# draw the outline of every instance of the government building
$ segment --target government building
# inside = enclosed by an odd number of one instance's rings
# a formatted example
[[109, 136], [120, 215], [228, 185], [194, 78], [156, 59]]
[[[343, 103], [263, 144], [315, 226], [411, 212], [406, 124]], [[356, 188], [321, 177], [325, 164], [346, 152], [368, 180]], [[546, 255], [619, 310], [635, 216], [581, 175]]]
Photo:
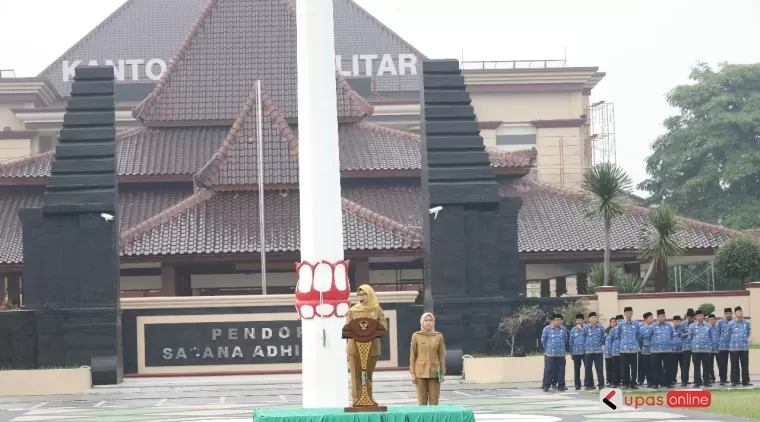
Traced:
[[[295, 5], [291, 0], [129, 0], [35, 77], [14, 77], [6, 72], [0, 80], [0, 279], [11, 299], [23, 301], [22, 251], [19, 209], [40, 206], [71, 86], [74, 68], [80, 64], [114, 65], [116, 78], [121, 248], [121, 288], [123, 297], [261, 294], [261, 237], [266, 243], [267, 293], [293, 293], [297, 278], [293, 264], [299, 261], [298, 137]], [[521, 197], [524, 202], [519, 215], [520, 272], [528, 297], [583, 293], [588, 268], [603, 259], [604, 243], [601, 220], [587, 218], [579, 186], [582, 173], [596, 163], [614, 160], [614, 113], [610, 104], [589, 99], [605, 75], [594, 67], [567, 67], [561, 61], [462, 62], [463, 72], [502, 194]], [[419, 290], [422, 282], [422, 211], [420, 188], [420, 75], [424, 54], [351, 0], [335, 0], [336, 89], [339, 124], [344, 244], [353, 284], [371, 283], [379, 290]], [[644, 271], [647, 264], [636, 261], [636, 252], [650, 229], [646, 210], [641, 199], [631, 196], [631, 212], [614, 223], [611, 260], [631, 273]], [[677, 263], [708, 261], [716, 248], [738, 231], [686, 219], [682, 242], [688, 252]], [[262, 111], [263, 169], [258, 168], [256, 115]], [[667, 273], [659, 270], [654, 277], [657, 290], [667, 289]], [[264, 96], [259, 103], [254, 89], [260, 79]], [[264, 192], [258, 191], [259, 175], [263, 175]], [[260, 230], [260, 213], [264, 213], [264, 230]], [[264, 208], [259, 208], [259, 195], [264, 195]]]

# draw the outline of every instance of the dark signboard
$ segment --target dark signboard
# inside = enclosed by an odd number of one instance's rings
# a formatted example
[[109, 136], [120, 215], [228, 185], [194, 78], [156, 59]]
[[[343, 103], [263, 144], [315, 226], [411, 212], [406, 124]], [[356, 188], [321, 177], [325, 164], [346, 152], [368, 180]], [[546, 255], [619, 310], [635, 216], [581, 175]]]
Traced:
[[[301, 321], [254, 321], [148, 324], [144, 325], [145, 367], [204, 365], [277, 364], [300, 363], [302, 350], [301, 337]], [[381, 360], [390, 360], [390, 319], [388, 319], [389, 330], [381, 341]]]

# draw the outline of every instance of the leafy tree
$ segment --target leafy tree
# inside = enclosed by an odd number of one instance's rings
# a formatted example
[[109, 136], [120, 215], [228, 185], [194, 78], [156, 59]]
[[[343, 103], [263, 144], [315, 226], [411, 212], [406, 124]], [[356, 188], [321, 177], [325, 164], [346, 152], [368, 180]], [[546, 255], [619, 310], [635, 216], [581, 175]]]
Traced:
[[721, 277], [725, 278], [735, 286], [741, 288], [744, 283], [760, 279], [760, 245], [754, 240], [748, 237], [736, 237], [728, 240], [720, 247], [715, 255], [713, 263], [715, 269]]
[[604, 261], [604, 285], [609, 286], [610, 248], [610, 232], [613, 219], [624, 214], [627, 209], [626, 201], [631, 193], [632, 181], [626, 172], [620, 167], [614, 164], [603, 163], [586, 171], [583, 176], [582, 189], [592, 198], [589, 204], [588, 216], [600, 216], [603, 221], [603, 226], [605, 242]]
[[645, 242], [643, 246], [639, 249], [638, 256], [639, 260], [650, 262], [650, 265], [642, 282], [645, 286], [657, 266], [666, 268], [668, 257], [673, 257], [682, 255], [685, 251], [680, 243], [679, 234], [682, 229], [676, 209], [668, 204], [650, 208], [648, 215], [649, 220], [654, 230], [653, 236]]
[[639, 188], [651, 194], [650, 203], [656, 204], [669, 203], [689, 217], [739, 229], [760, 227], [760, 157], [760, 64], [721, 64], [716, 71], [704, 63], [699, 63], [689, 75], [694, 84], [676, 86], [667, 96], [667, 102], [679, 112], [664, 121], [666, 132], [652, 144], [653, 154], [647, 158], [647, 171], [649, 178], [640, 184]]
[[503, 318], [499, 324], [498, 331], [505, 334], [507, 344], [510, 348], [510, 356], [514, 356], [514, 348], [517, 336], [521, 330], [539, 322], [545, 317], [545, 312], [537, 305], [527, 306], [529, 305], [522, 305], [515, 314]]

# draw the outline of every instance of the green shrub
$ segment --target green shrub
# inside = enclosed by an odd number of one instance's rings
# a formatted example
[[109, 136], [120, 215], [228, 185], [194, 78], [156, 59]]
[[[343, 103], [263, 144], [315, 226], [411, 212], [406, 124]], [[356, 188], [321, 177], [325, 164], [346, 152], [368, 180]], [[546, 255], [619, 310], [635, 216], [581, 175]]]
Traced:
[[755, 241], [747, 237], [738, 237], [727, 240], [724, 245], [720, 247], [716, 253], [713, 261], [714, 269], [721, 277], [726, 279], [735, 288], [743, 288], [743, 284], [751, 281], [760, 280], [760, 245]]
[[[589, 307], [589, 303], [584, 299], [580, 299], [578, 300], [570, 301], [564, 306], [555, 308], [552, 313], [557, 313], [562, 315], [565, 325], [575, 325], [575, 316], [580, 313], [587, 317], [590, 311]], [[602, 315], [598, 315], [601, 321]]]
[[[620, 267], [611, 266], [609, 276], [610, 286], [618, 287], [619, 293], [642, 293], [645, 289], [645, 285], [641, 279], [634, 274], [625, 273]], [[589, 293], [593, 293], [596, 288], [604, 285], [604, 269], [603, 264], [596, 264], [589, 270], [587, 278], [587, 289]]]
[[703, 303], [696, 309], [698, 309], [702, 310], [705, 315], [706, 316], [710, 314], [714, 313], [715, 309], [714, 305], [710, 303]]

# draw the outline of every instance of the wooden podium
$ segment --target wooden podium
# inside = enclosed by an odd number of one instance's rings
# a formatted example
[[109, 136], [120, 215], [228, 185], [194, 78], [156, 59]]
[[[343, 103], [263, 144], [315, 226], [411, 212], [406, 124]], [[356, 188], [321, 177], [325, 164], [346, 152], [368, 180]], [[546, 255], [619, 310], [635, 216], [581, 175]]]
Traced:
[[378, 406], [376, 402], [371, 395], [367, 383], [367, 373], [372, 343], [373, 340], [384, 335], [387, 329], [382, 326], [378, 320], [369, 318], [356, 318], [343, 327], [342, 338], [347, 339], [353, 339], [356, 349], [356, 353], [352, 356], [355, 360], [355, 368], [362, 370], [362, 383], [359, 394], [352, 406], [344, 409], [345, 412], [383, 412], [387, 411], [387, 406]]

